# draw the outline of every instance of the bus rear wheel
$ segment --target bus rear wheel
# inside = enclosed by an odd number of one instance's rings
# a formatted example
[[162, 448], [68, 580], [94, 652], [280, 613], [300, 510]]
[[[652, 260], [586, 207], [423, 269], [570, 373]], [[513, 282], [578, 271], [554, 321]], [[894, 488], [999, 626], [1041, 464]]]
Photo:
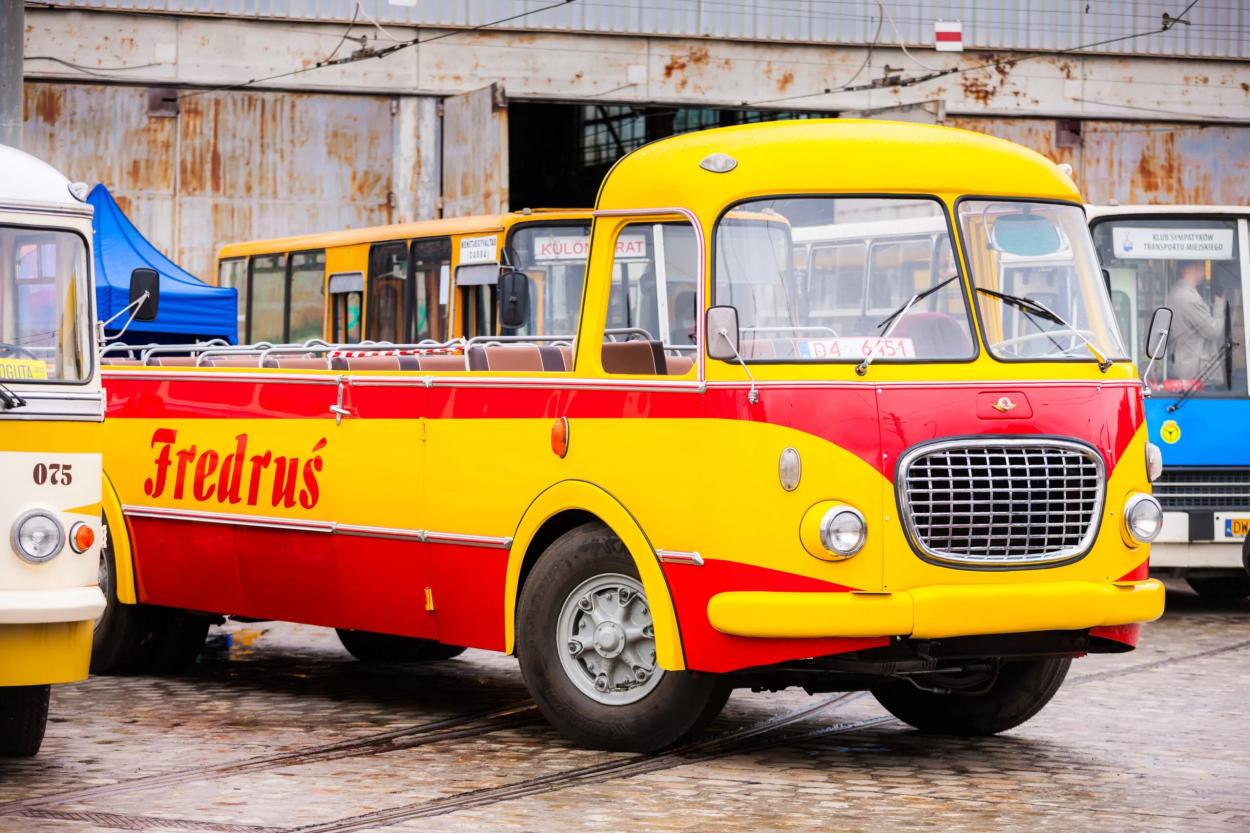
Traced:
[[[905, 680], [891, 680], [872, 688], [872, 694], [892, 715], [922, 732], [962, 736], [984, 736], [996, 734], [1018, 726], [1036, 715], [1053, 697], [1064, 680], [1071, 662], [1070, 658], [1044, 658], [1001, 662], [993, 679], [981, 684], [971, 681], [968, 693], [952, 689], [944, 691], [922, 690]], [[936, 681], [925, 680], [924, 685], [936, 685]]]
[[416, 662], [446, 660], [457, 657], [465, 651], [464, 647], [449, 645], [428, 639], [390, 635], [358, 630], [335, 629], [344, 648], [356, 659], [365, 662]]
[[[139, 604], [124, 604], [118, 599], [116, 564], [110, 543], [101, 548], [98, 582], [106, 601], [105, 610], [95, 624], [90, 669], [95, 674], [118, 674], [181, 671], [196, 661], [203, 647], [210, 623], [209, 619], [180, 610]], [[111, 541], [106, 525], [105, 541]]]
[[35, 755], [41, 746], [45, 731], [50, 701], [50, 686], [46, 685], [0, 687], [0, 757], [27, 757]]
[[544, 715], [562, 734], [579, 745], [608, 750], [646, 752], [663, 748], [697, 732], [719, 713], [731, 691], [720, 677], [708, 673], [667, 671], [657, 665], [651, 611], [633, 561], [620, 540], [603, 524], [589, 524], [563, 534], [542, 554], [525, 581], [519, 601], [517, 620], [517, 652], [526, 685]]

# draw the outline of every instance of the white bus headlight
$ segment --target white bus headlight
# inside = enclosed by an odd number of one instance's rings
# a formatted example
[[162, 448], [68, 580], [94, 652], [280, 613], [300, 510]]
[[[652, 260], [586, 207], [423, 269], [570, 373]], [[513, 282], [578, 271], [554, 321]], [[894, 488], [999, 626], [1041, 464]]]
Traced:
[[836, 505], [824, 513], [820, 525], [820, 540], [825, 549], [837, 556], [844, 558], [854, 555], [863, 547], [866, 537], [866, 523], [862, 514], [854, 508], [844, 505]]
[[1163, 465], [1162, 452], [1158, 446], [1149, 442], [1146, 445], [1146, 470], [1150, 481], [1155, 482], [1162, 473]]
[[35, 509], [27, 512], [19, 517], [12, 528], [11, 543], [18, 555], [28, 562], [39, 563], [49, 560], [59, 554], [65, 544], [65, 531], [59, 520], [47, 511]]
[[1163, 511], [1158, 501], [1151, 495], [1139, 493], [1130, 496], [1125, 505], [1124, 514], [1125, 530], [1131, 539], [1140, 543], [1150, 543], [1161, 533], [1163, 522]]

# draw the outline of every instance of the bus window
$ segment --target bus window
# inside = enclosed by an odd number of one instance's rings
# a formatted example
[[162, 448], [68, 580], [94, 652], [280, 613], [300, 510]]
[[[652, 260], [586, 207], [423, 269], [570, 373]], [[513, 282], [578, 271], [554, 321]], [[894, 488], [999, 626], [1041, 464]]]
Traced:
[[809, 284], [809, 319], [813, 322], [833, 324], [832, 320], [838, 316], [858, 317], [863, 308], [866, 245], [860, 244], [825, 246], [813, 246], [810, 257]]
[[327, 282], [331, 304], [331, 333], [330, 338], [335, 344], [354, 343], [361, 341], [361, 313], [363, 297], [363, 276], [360, 272], [332, 274]]
[[369, 266], [369, 287], [367, 331], [369, 340], [398, 343], [404, 340], [403, 318], [405, 311], [405, 286], [407, 279], [409, 251], [408, 245], [402, 241], [375, 245], [370, 251]]
[[932, 280], [932, 241], [927, 237], [907, 240], [876, 243], [871, 246], [869, 260], [869, 271], [874, 277], [869, 289], [867, 303], [869, 311], [876, 313], [888, 313], [906, 301], [912, 294], [929, 286]]
[[1242, 259], [1235, 220], [1198, 216], [1159, 218], [1144, 216], [1114, 216], [1094, 221], [1093, 234], [1100, 259], [1109, 276], [1112, 304], [1119, 327], [1141, 372], [1147, 367], [1145, 343], [1153, 310], [1163, 305], [1172, 309], [1174, 317], [1166, 356], [1154, 365], [1148, 382], [1172, 393], [1192, 389], [1193, 396], [1245, 394], [1247, 385]]
[[530, 319], [525, 326], [508, 332], [517, 335], [572, 335], [577, 330], [589, 243], [589, 222], [558, 225], [528, 224], [515, 228], [507, 242], [507, 263], [530, 276]]
[[241, 337], [246, 338], [246, 314], [248, 307], [247, 261], [243, 257], [219, 261], [218, 286], [236, 289], [238, 294], [237, 299], [237, 311], [238, 331]]
[[456, 283], [462, 333], [465, 338], [490, 335], [496, 335], [496, 304], [499, 267], [494, 263], [462, 265], [456, 269]]
[[[693, 229], [686, 223], [634, 223], [625, 227], [617, 238], [603, 351], [603, 367], [609, 373], [682, 375], [691, 367], [697, 322], [696, 280], [698, 261], [697, 244]], [[651, 352], [637, 346], [637, 342], [650, 343]]]
[[439, 342], [447, 340], [447, 292], [444, 288], [444, 276], [450, 268], [451, 256], [451, 242], [449, 237], [413, 241], [412, 246], [412, 300], [413, 342], [431, 338]]
[[284, 341], [285, 308], [286, 254], [252, 256], [250, 263], [248, 325], [247, 341], [264, 341], [279, 343]]
[[322, 334], [323, 298], [325, 271], [325, 250], [292, 253], [290, 260], [290, 278], [286, 341], [300, 343], [313, 338], [320, 338]]

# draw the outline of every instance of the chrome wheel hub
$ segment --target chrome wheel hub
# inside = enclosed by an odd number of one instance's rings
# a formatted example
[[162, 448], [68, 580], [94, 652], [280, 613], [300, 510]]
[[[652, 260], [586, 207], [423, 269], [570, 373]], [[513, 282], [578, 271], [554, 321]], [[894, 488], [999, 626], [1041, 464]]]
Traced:
[[641, 700], [657, 686], [664, 673], [656, 664], [654, 631], [650, 611], [640, 583], [634, 578], [620, 574], [603, 574], [587, 580], [573, 590], [562, 605], [557, 626], [558, 651], [563, 669], [574, 684], [591, 699], [609, 705], [623, 705]]

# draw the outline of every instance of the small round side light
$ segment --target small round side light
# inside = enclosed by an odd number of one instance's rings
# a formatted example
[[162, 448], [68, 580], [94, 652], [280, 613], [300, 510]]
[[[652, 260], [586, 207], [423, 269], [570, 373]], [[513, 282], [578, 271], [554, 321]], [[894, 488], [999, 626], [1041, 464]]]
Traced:
[[802, 470], [801, 458], [797, 450], [792, 447], [787, 447], [781, 453], [779, 461], [779, 478], [781, 487], [787, 492], [794, 491], [798, 486], [801, 480]]
[[554, 453], [561, 458], [565, 458], [569, 450], [570, 430], [569, 423], [567, 417], [561, 417], [556, 419], [552, 426], [551, 437], [551, 446]]
[[95, 541], [95, 533], [89, 524], [80, 521], [74, 524], [71, 528], [69, 536], [70, 545], [74, 552], [81, 554], [89, 550]]

